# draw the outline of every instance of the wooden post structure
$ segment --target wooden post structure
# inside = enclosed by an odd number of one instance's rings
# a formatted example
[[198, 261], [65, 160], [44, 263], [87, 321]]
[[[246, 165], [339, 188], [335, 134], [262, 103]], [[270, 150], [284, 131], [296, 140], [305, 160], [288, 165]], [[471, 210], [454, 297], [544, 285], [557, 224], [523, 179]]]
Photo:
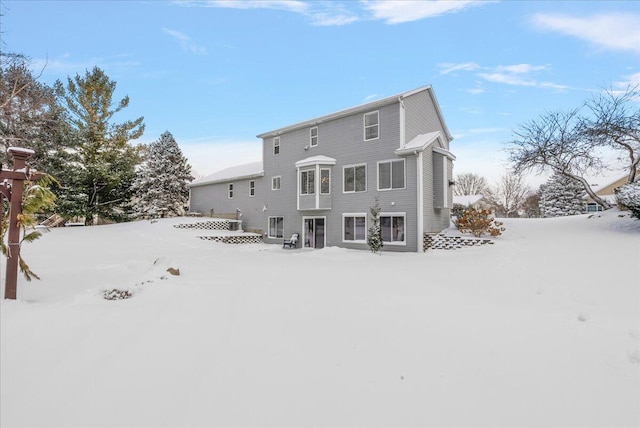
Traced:
[[12, 170], [0, 170], [0, 179], [2, 182], [0, 188], [3, 197], [9, 201], [10, 205], [10, 210], [8, 234], [8, 250], [6, 268], [5, 291], [4, 299], [17, 299], [17, 285], [18, 265], [20, 253], [20, 227], [18, 224], [18, 217], [22, 212], [22, 200], [25, 180], [35, 179], [39, 178], [40, 174], [30, 174], [29, 168], [26, 162], [35, 152], [29, 149], [10, 147], [7, 151], [13, 159], [13, 166]]

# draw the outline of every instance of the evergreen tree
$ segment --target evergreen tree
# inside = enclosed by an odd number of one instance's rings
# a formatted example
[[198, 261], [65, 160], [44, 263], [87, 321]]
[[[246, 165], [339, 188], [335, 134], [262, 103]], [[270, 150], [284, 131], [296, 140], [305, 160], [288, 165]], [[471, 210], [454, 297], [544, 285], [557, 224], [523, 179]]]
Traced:
[[143, 164], [134, 183], [136, 193], [135, 210], [136, 214], [144, 217], [167, 216], [177, 216], [184, 215], [185, 211], [184, 207], [188, 203], [189, 193], [188, 183], [193, 180], [191, 173], [191, 168], [171, 133], [167, 131], [161, 135], [160, 139], [148, 145], [145, 152]]
[[372, 225], [368, 228], [367, 243], [373, 253], [377, 253], [383, 246], [383, 242], [381, 233], [380, 220], [379, 215], [381, 210], [378, 198], [376, 198], [374, 206], [370, 208], [370, 212], [372, 221]]
[[10, 163], [6, 151], [9, 146], [28, 148], [34, 150], [35, 154], [29, 161], [30, 166], [35, 169], [53, 174], [54, 164], [60, 162], [69, 148], [64, 138], [65, 130], [65, 124], [62, 111], [56, 102], [53, 88], [38, 81], [38, 77], [30, 70], [28, 60], [22, 56], [0, 53], [0, 162], [6, 166]]
[[143, 117], [121, 123], [113, 123], [113, 116], [129, 105], [129, 99], [127, 95], [114, 106], [112, 100], [116, 85], [100, 68], [94, 67], [92, 71], [86, 71], [84, 78], [77, 74], [74, 79], [68, 78], [66, 87], [58, 80], [55, 85], [55, 91], [67, 114], [67, 123], [72, 127], [68, 137], [77, 144], [73, 156], [67, 166], [64, 177], [57, 177], [64, 187], [58, 189], [60, 214], [67, 216], [84, 216], [87, 224], [95, 224], [100, 217], [120, 221], [128, 218], [132, 193], [132, 183], [135, 177], [135, 169], [140, 160], [139, 149], [129, 144], [130, 140], [136, 139], [144, 133]]
[[586, 197], [586, 192], [582, 184], [576, 180], [555, 173], [547, 182], [540, 187], [540, 212], [542, 217], [554, 217], [576, 215], [584, 213]]

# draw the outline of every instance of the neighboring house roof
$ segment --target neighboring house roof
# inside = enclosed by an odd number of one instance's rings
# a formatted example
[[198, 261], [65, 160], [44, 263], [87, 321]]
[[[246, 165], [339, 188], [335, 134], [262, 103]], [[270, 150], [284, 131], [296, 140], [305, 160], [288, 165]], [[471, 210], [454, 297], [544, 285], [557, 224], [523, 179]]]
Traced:
[[458, 204], [466, 206], [469, 206], [474, 205], [481, 201], [484, 197], [483, 195], [464, 195], [458, 196], [454, 195], [453, 198], [453, 202], [454, 204]]
[[258, 138], [266, 138], [273, 137], [295, 130], [316, 125], [321, 123], [355, 114], [356, 113], [363, 112], [397, 102], [401, 99], [423, 91], [428, 91], [431, 97], [441, 124], [449, 141], [453, 140], [444, 120], [434, 93], [432, 87], [429, 85], [371, 102], [363, 104], [333, 113], [301, 122], [285, 127], [257, 135]]
[[230, 167], [196, 180], [190, 183], [190, 187], [229, 181], [233, 180], [255, 178], [264, 176], [263, 163], [261, 161]]

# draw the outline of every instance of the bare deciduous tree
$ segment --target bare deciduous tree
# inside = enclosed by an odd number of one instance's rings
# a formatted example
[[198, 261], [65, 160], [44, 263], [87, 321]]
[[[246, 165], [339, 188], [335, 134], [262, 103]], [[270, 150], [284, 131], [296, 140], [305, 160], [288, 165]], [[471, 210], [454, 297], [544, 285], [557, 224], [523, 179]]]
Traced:
[[593, 116], [585, 118], [582, 124], [584, 136], [600, 146], [609, 147], [623, 155], [621, 159], [625, 164], [628, 171], [628, 184], [636, 181], [640, 159], [640, 108], [638, 108], [639, 86], [630, 87], [621, 93], [609, 90], [585, 103]]
[[550, 112], [543, 115], [522, 125], [514, 134], [514, 138], [510, 143], [509, 155], [514, 170], [521, 173], [530, 170], [540, 173], [549, 170], [557, 174], [579, 181], [593, 200], [607, 209], [611, 208], [610, 204], [595, 193], [585, 178], [589, 172], [601, 171], [604, 163], [596, 153], [596, 148], [600, 147], [601, 142], [593, 138], [585, 138], [584, 127], [584, 120], [579, 115], [579, 110], [575, 109], [568, 112]]
[[501, 217], [518, 217], [518, 213], [523, 207], [531, 190], [526, 184], [522, 175], [512, 171], [507, 171], [499, 180], [495, 186], [491, 187], [485, 197], [494, 208], [496, 216]]
[[473, 173], [466, 173], [456, 176], [455, 181], [455, 185], [453, 191], [454, 195], [458, 196], [471, 195], [482, 195], [487, 192], [488, 184], [485, 178]]

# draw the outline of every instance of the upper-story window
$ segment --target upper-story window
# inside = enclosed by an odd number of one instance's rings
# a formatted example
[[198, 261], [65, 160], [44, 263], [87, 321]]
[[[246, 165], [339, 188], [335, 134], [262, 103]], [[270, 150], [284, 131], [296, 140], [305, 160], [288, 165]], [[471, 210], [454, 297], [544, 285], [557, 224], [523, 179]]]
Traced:
[[345, 166], [343, 170], [343, 181], [344, 185], [343, 189], [344, 193], [359, 192], [366, 192], [366, 164], [359, 165]]
[[322, 168], [320, 171], [320, 194], [330, 194], [330, 169]]
[[272, 177], [272, 190], [280, 190], [281, 188], [281, 176], [276, 176]]
[[234, 185], [235, 184], [232, 183], [228, 184], [228, 198], [231, 199], [233, 198], [234, 192]]
[[274, 155], [276, 155], [280, 153], [280, 137], [274, 137], [273, 142], [273, 151]]
[[254, 197], [255, 195], [255, 180], [251, 180], [249, 183], [249, 195], [250, 197]]
[[310, 147], [316, 147], [318, 144], [318, 127], [314, 127], [310, 129], [310, 144], [309, 142]]
[[405, 163], [403, 158], [402, 160], [378, 162], [378, 190], [404, 189], [405, 185]]
[[311, 169], [312, 170], [304, 170], [300, 172], [300, 195], [311, 195], [315, 194], [315, 170]]
[[379, 137], [379, 114], [378, 110], [373, 112], [365, 113], [364, 116], [364, 141], [376, 139]]

